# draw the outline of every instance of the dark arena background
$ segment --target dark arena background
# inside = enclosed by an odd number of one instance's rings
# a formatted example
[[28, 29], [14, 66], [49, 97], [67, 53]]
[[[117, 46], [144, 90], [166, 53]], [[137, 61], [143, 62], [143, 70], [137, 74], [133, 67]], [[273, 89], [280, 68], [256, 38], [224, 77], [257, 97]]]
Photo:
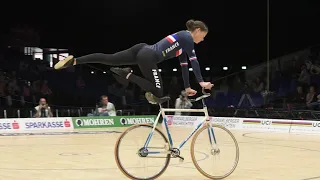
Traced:
[[[241, 152], [246, 151], [233, 174], [226, 178], [231, 180], [248, 179], [320, 179], [319, 171], [306, 164], [304, 170], [293, 174], [301, 167], [298, 154], [311, 164], [320, 163], [311, 157], [315, 153], [319, 153], [319, 136], [305, 136], [303, 130], [297, 130], [298, 135], [289, 134], [299, 125], [317, 129], [309, 130], [315, 133], [320, 131], [320, 28], [319, 24], [320, 12], [320, 1], [303, 0], [295, 1], [258, 0], [240, 1], [194, 1], [140, 0], [81, 1], [13, 1], [3, 2], [1, 14], [3, 18], [0, 30], [0, 126], [0, 154], [10, 154], [7, 159], [0, 158], [0, 179], [48, 179], [53, 178], [50, 171], [60, 171], [59, 179], [74, 179], [66, 175], [72, 171], [80, 171], [75, 179], [127, 179], [115, 165], [113, 151], [119, 134], [132, 124], [153, 123], [159, 111], [159, 106], [150, 104], [145, 97], [145, 92], [132, 82], [123, 86], [110, 70], [111, 66], [96, 64], [79, 65], [61, 70], [54, 70], [53, 65], [70, 55], [77, 57], [93, 53], [113, 54], [139, 43], [153, 44], [170, 34], [186, 29], [185, 23], [190, 19], [201, 20], [207, 24], [209, 31], [203, 42], [194, 45], [204, 80], [215, 84], [210, 91], [211, 96], [205, 100], [210, 116], [230, 128], [237, 138]], [[157, 64], [163, 80], [165, 95], [171, 98], [163, 107], [179, 109], [178, 99], [183, 99], [181, 92], [184, 88], [178, 57]], [[160, 179], [190, 179], [194, 180], [204, 178], [195, 169], [190, 159], [181, 165], [176, 161]], [[189, 134], [178, 128], [191, 128], [196, 120], [189, 120], [203, 115], [203, 113], [180, 113], [168, 112], [171, 118], [178, 117], [175, 125], [172, 119], [173, 137], [184, 139]], [[196, 79], [189, 62], [190, 79], [191, 87], [199, 92], [196, 97], [201, 96], [201, 88]], [[101, 113], [99, 108], [109, 102], [112, 106], [110, 112]], [[54, 134], [58, 128], [70, 128], [74, 131], [62, 132], [60, 138]], [[254, 146], [268, 155], [258, 155], [250, 151]], [[133, 69], [133, 73], [142, 76], [138, 66], [128, 66]], [[254, 122], [269, 127], [260, 129], [253, 126]], [[201, 103], [193, 103], [191, 109], [202, 108]], [[194, 173], [184, 171], [176, 168], [194, 169]], [[23, 152], [34, 145], [34, 152]], [[20, 160], [16, 160], [13, 152], [19, 153]], [[259, 162], [255, 162], [250, 155], [260, 158]], [[47, 160], [43, 152], [37, 154], [41, 150], [49, 153]], [[46, 112], [38, 109], [43, 105], [47, 107]], [[199, 151], [200, 158], [206, 159], [206, 155]], [[280, 134], [288, 125], [287, 134]], [[160, 127], [165, 124], [160, 117]], [[279, 166], [270, 169], [271, 164], [277, 166], [276, 160]], [[189, 149], [185, 148], [185, 154], [189, 155]], [[261, 169], [270, 170], [270, 174], [266, 173]], [[35, 139], [32, 135], [39, 135], [39, 139]], [[240, 131], [236, 130], [241, 121]], [[287, 150], [281, 144], [292, 149]], [[99, 156], [104, 156], [100, 162]]]

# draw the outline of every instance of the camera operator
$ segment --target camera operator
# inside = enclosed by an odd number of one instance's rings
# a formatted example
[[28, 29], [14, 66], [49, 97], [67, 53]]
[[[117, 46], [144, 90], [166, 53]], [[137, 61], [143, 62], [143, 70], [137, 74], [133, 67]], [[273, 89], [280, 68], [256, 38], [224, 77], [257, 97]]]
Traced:
[[[193, 106], [189, 99], [188, 100], [188, 96], [186, 92], [185, 91], [181, 91], [181, 93], [179, 97], [179, 98], [176, 99], [175, 106], [176, 109], [189, 109]], [[187, 112], [175, 112], [175, 115], [188, 115], [191, 113]]]
[[45, 98], [41, 98], [39, 102], [39, 105], [35, 107], [35, 112], [36, 112], [34, 116], [35, 118], [44, 117], [53, 117], [53, 116], [50, 106], [48, 106], [48, 105]]

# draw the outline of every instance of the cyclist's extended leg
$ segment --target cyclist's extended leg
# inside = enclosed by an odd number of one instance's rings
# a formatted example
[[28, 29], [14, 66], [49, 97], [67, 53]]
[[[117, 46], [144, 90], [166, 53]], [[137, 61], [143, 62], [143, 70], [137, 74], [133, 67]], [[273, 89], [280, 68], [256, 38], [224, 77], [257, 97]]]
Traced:
[[129, 72], [128, 69], [118, 68], [113, 68], [110, 70], [122, 77], [126, 77], [128, 79], [132, 82], [136, 84], [142, 89], [147, 92], [150, 92], [155, 96], [159, 98], [163, 97], [163, 88], [162, 79], [160, 73], [159, 73], [156, 61], [156, 54], [151, 50], [143, 47], [137, 55], [138, 64], [141, 71], [145, 78], [143, 78]]
[[113, 54], [95, 53], [79, 57], [68, 56], [68, 57], [63, 60], [58, 62], [54, 67], [56, 69], [61, 69], [69, 67], [75, 65], [93, 63], [98, 63], [113, 66], [129, 65], [133, 65], [137, 64], [137, 61], [136, 56], [140, 49], [146, 45], [146, 44], [142, 43], [134, 45], [130, 48]]

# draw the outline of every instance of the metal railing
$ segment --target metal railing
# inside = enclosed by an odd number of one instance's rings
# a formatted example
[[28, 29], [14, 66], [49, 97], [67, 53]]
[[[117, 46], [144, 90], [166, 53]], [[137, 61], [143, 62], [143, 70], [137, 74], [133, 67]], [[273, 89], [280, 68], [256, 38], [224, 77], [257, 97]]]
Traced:
[[[93, 108], [84, 108], [78, 107], [80, 108], [69, 108], [63, 109], [65, 108], [53, 109], [52, 112], [54, 117], [74, 117], [87, 116], [90, 114], [94, 114], [95, 109]], [[35, 112], [32, 108], [9, 108], [5, 109], [5, 108], [0, 109], [0, 118], [30, 118], [34, 116]], [[122, 109], [116, 111], [116, 114], [121, 116], [128, 115], [128, 116], [132, 115], [136, 115], [136, 113], [134, 109]]]
[[[222, 108], [218, 109], [208, 108], [209, 115], [219, 117], [234, 117], [255, 118], [278, 119], [308, 120], [320, 120], [320, 111], [306, 110], [299, 110], [277, 109], [273, 109], [251, 108], [246, 109], [228, 108]], [[71, 117], [88, 116], [88, 114], [94, 114], [95, 108], [84, 108], [78, 107], [80, 108], [63, 108], [53, 109], [53, 117]], [[33, 108], [10, 108], [6, 109], [4, 108], [0, 108], [0, 118], [28, 118], [33, 117], [34, 113]], [[124, 116], [129, 115], [127, 116], [136, 115], [144, 115], [157, 114], [159, 110], [150, 111], [146, 112], [145, 109], [138, 111], [131, 109], [122, 109], [117, 111], [117, 115]], [[235, 115], [235, 110], [237, 112]]]

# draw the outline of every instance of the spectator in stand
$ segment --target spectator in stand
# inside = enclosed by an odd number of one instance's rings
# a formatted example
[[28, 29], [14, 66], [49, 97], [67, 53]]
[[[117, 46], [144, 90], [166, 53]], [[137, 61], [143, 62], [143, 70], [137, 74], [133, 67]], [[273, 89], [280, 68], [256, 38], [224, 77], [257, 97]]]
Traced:
[[314, 109], [318, 106], [317, 103], [317, 95], [315, 89], [315, 88], [316, 87], [312, 86], [311, 85], [310, 90], [306, 97], [306, 104], [309, 110], [310, 109]]
[[113, 103], [109, 102], [108, 97], [109, 96], [104, 95], [102, 96], [101, 97], [100, 101], [100, 105], [97, 109], [97, 112], [96, 112], [98, 116], [116, 116], [116, 111], [115, 107]]
[[39, 105], [34, 108], [35, 110], [34, 118], [35, 116], [35, 118], [46, 117], [53, 117], [53, 114], [51, 108], [47, 103], [46, 99], [45, 98], [41, 98], [39, 102]]
[[[185, 91], [181, 91], [181, 93], [179, 97], [179, 98], [176, 99], [175, 104], [175, 108], [178, 109], [189, 109], [193, 106], [189, 99], [188, 100], [188, 96], [186, 92]], [[191, 114], [188, 112], [175, 112], [175, 115], [178, 115], [187, 116]]]

